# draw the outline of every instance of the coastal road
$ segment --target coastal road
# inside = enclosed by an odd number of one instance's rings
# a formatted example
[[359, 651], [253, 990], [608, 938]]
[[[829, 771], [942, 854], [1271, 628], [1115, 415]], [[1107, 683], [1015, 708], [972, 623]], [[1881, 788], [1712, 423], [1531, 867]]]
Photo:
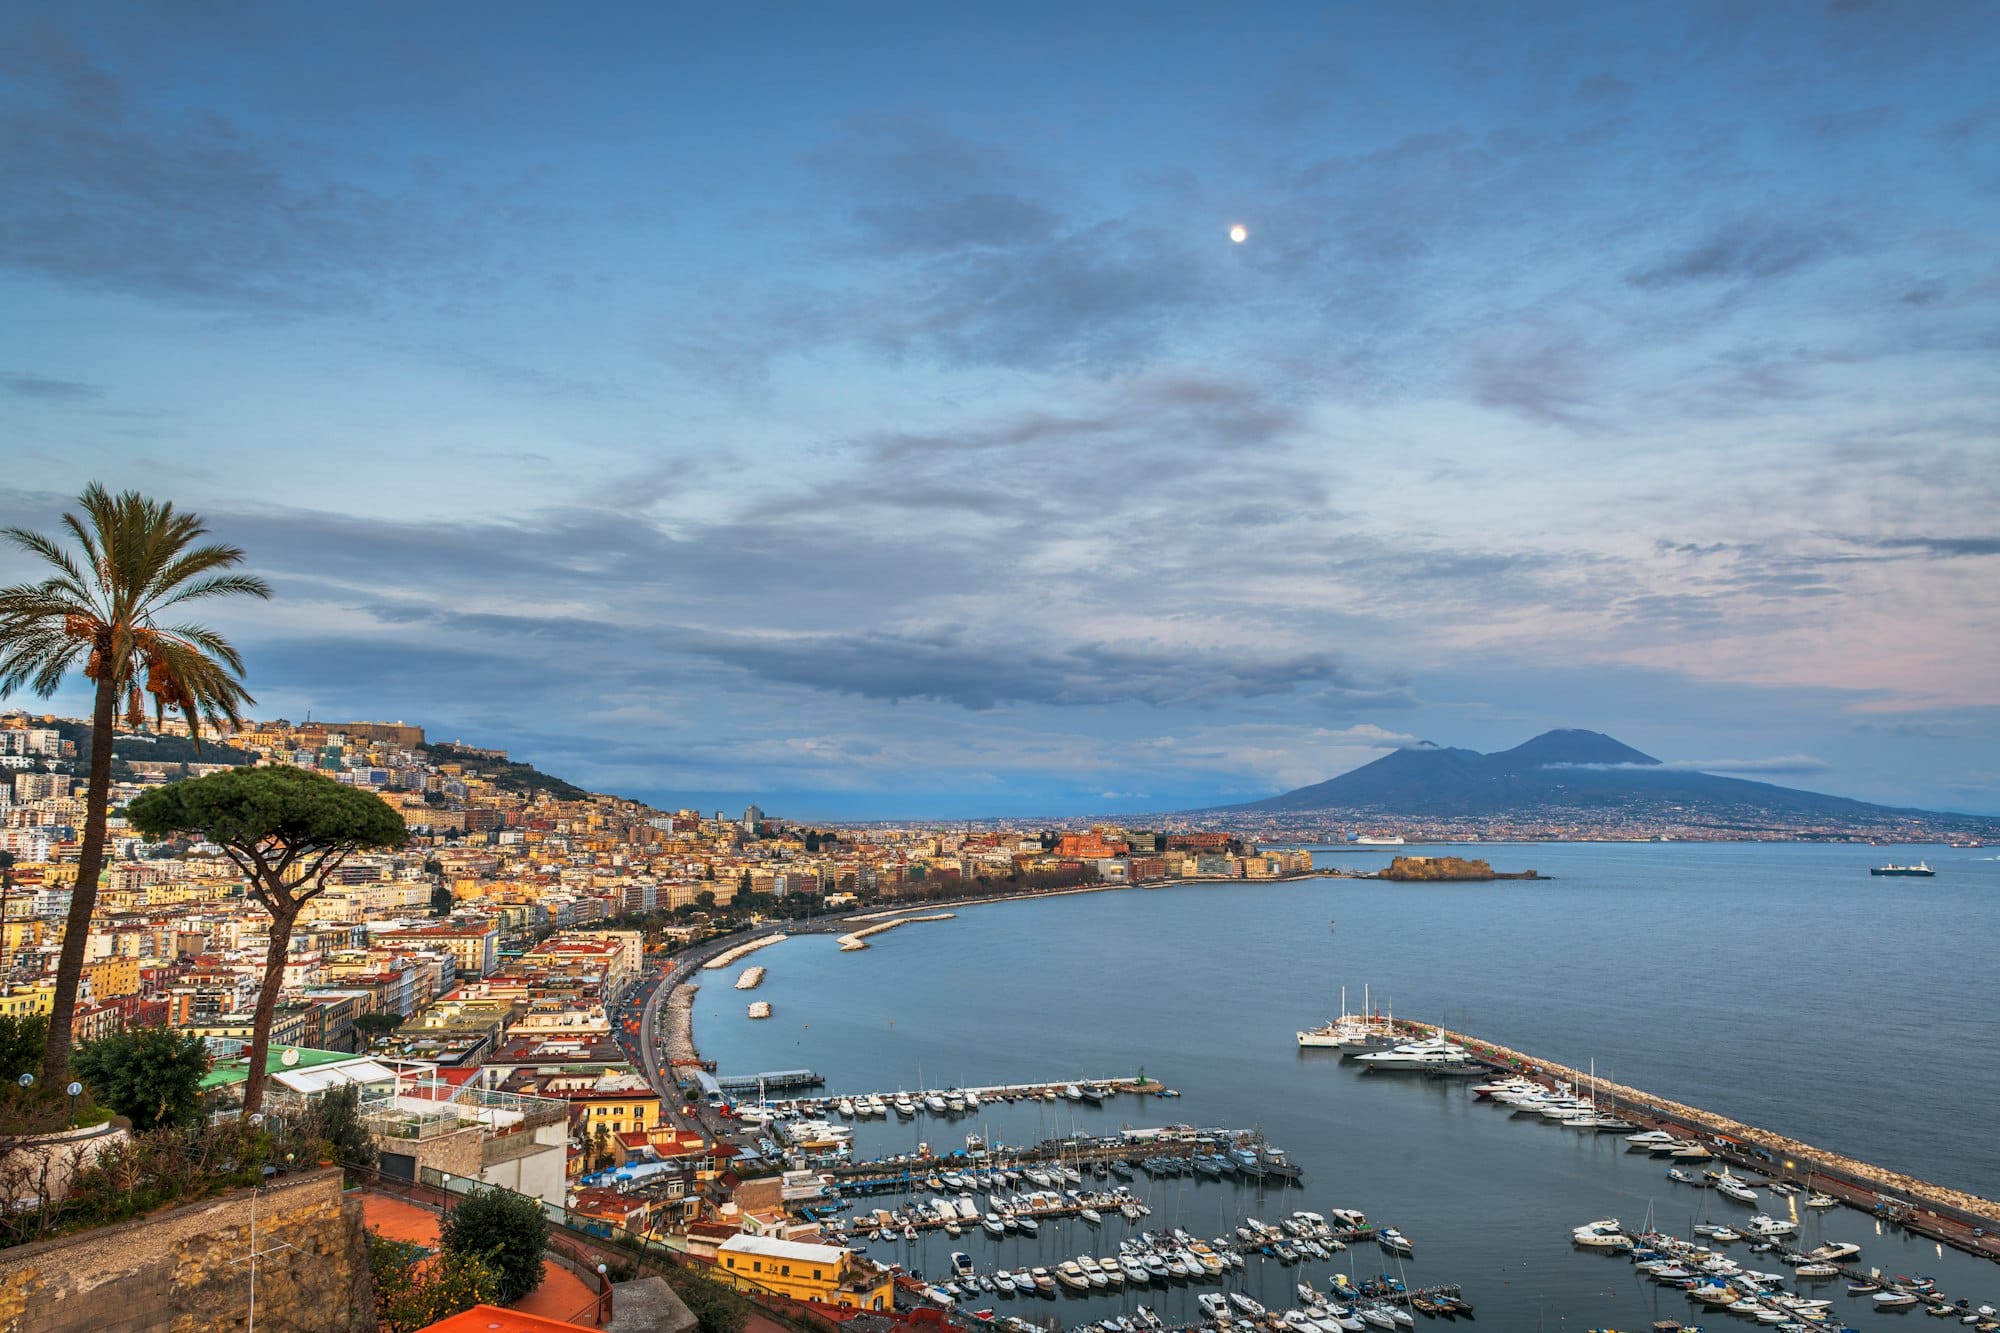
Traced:
[[[661, 1098], [663, 1109], [677, 1127], [719, 1137], [742, 1128], [741, 1122], [724, 1120], [698, 1101], [690, 1114], [682, 1097], [675, 1071], [662, 1064], [664, 1037], [660, 1024], [663, 1002], [708, 960], [745, 942], [759, 931], [772, 929], [768, 924], [705, 941], [668, 959], [657, 979], [651, 983], [639, 1011], [640, 1025], [635, 1039], [620, 1031], [647, 1081]], [[840, 918], [818, 918], [809, 924], [791, 923], [790, 934], [823, 933], [836, 929]]]

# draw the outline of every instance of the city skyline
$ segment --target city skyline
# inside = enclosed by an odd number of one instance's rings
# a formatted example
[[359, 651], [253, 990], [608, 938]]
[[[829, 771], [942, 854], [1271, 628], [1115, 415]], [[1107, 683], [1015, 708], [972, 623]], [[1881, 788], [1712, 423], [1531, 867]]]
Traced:
[[1554, 726], [1597, 729], [1674, 763], [1895, 805], [2000, 813], [1999, 587], [1995, 99], [1987, 86], [2000, 20], [1989, 7], [1837, 4], [1644, 11], [1258, 8], [761, 11], [269, 10], [218, 15], [32, 6], [6, 20], [0, 110], [16, 184], [0, 202], [0, 429], [10, 441], [0, 521], [50, 532], [86, 481], [141, 489], [201, 513], [278, 595], [213, 617], [244, 649], [258, 717], [407, 718], [597, 788], [671, 805], [757, 802], [806, 819], [1162, 811], [1252, 799], [1327, 778], [1416, 740], [1495, 751]]

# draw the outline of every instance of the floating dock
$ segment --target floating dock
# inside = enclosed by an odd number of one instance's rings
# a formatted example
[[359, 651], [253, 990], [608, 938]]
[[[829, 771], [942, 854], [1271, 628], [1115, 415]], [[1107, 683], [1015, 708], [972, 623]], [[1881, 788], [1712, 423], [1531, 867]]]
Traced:
[[809, 1069], [797, 1069], [716, 1078], [717, 1085], [725, 1091], [754, 1093], [761, 1087], [771, 1090], [805, 1089], [823, 1086], [825, 1081], [823, 1076]]
[[[945, 1093], [951, 1091], [973, 1094], [981, 1100], [1005, 1101], [1034, 1100], [1089, 1105], [1085, 1099], [1068, 1099], [1064, 1094], [1069, 1087], [1101, 1089], [1106, 1096], [1126, 1093], [1163, 1098], [1174, 1098], [1181, 1095], [1156, 1080], [1138, 1076], [1082, 1078], [1012, 1085], [973, 1086], [953, 1088], [884, 1090], [880, 1092], [830, 1093], [807, 1099], [778, 1100], [767, 1103], [768, 1108], [779, 1115], [795, 1114], [818, 1115], [828, 1112], [833, 1104], [849, 1098], [857, 1103], [873, 1098], [891, 1103], [900, 1092], [918, 1100], [930, 1092]], [[725, 1086], [733, 1086], [737, 1080], [723, 1080]], [[756, 1082], [753, 1077], [746, 1082], [753, 1088]]]

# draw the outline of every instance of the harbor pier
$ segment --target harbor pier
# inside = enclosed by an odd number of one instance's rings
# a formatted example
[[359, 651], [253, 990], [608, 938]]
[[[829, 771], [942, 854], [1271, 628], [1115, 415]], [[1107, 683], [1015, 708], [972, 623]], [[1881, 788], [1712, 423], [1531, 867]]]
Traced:
[[1413, 1040], [1436, 1033], [1463, 1046], [1477, 1062], [1493, 1070], [1591, 1090], [1599, 1103], [1646, 1129], [1660, 1129], [1699, 1139], [1717, 1159], [1770, 1179], [1810, 1184], [1842, 1203], [1937, 1242], [2000, 1262], [2000, 1203], [1810, 1145], [1797, 1140], [1467, 1034], [1398, 1019], [1397, 1026]]

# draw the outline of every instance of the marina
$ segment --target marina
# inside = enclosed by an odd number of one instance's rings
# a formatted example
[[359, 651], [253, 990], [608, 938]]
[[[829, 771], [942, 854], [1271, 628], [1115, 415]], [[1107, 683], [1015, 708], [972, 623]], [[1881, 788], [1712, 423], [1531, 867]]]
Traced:
[[[1915, 958], [1890, 938], [1873, 967], [1798, 971], [1790, 1007], [1773, 1009], [1770, 987], [1748, 983], [1784, 961], [1730, 932], [1627, 930], [1625, 916], [1725, 919], [1737, 882], [1768, 884], [1802, 951], [1835, 947], [1866, 848], [1620, 848], [1538, 847], [1532, 861], [1558, 879], [1480, 887], [1409, 885], [1379, 896], [1352, 880], [1091, 894], [962, 910], [951, 926], [849, 958], [827, 938], [795, 938], [766, 986], [810, 1009], [810, 1024], [741, 1026], [704, 1005], [696, 1016], [704, 1051], [740, 1068], [811, 1061], [834, 1088], [1037, 1087], [1041, 1094], [940, 1115], [912, 1096], [909, 1115], [841, 1117], [839, 1094], [798, 1100], [797, 1113], [850, 1129], [847, 1160], [820, 1168], [834, 1189], [819, 1215], [849, 1228], [882, 1207], [907, 1218], [910, 1236], [857, 1239], [875, 1257], [938, 1287], [956, 1249], [976, 1259], [974, 1289], [959, 1288], [958, 1310], [1007, 1306], [976, 1279], [1118, 1252], [1119, 1242], [1180, 1229], [1215, 1249], [1248, 1220], [1353, 1203], [1409, 1240], [1407, 1255], [1362, 1239], [1326, 1262], [1239, 1249], [1247, 1268], [1228, 1280], [1144, 1287], [1056, 1287], [1065, 1327], [1148, 1327], [1139, 1307], [1171, 1329], [1215, 1325], [1195, 1296], [1239, 1290], [1267, 1311], [1255, 1318], [1231, 1302], [1225, 1319], [1298, 1329], [1301, 1278], [1324, 1294], [1333, 1275], [1403, 1280], [1408, 1291], [1459, 1283], [1488, 1327], [1646, 1326], [1690, 1318], [1687, 1295], [1570, 1243], [1577, 1219], [1655, 1213], [1686, 1239], [1695, 1225], [1736, 1231], [1738, 1259], [1773, 1240], [1744, 1231], [1761, 1214], [1799, 1227], [1778, 1244], [1802, 1256], [1854, 1246], [1859, 1257], [1807, 1261], [1797, 1284], [1816, 1282], [1820, 1268], [1925, 1276], [1973, 1311], [1999, 1289], [1994, 1264], [1924, 1232], [1938, 1195], [1897, 1191], [1893, 1181], [1978, 1179], [1993, 1164], [1969, 1132], [1995, 1082], [1989, 1062], [1952, 1063], [1954, 1079], [1915, 1098], [1892, 1072], [1992, 1045], [1968, 1006], [1939, 1010], [1913, 991], [1874, 983]], [[1391, 1046], [1434, 1038], [1491, 1056], [1401, 1069], [1300, 1043], [1319, 1023], [1312, 996], [1337, 997], [1323, 961], [1327, 951], [1367, 955], [1349, 990], [1371, 1011], [1417, 996], [1419, 1009], [1479, 1015], [1480, 1022], [1405, 1024], [1375, 1035]], [[1164, 1119], [1253, 1126], [1302, 1170], [1299, 1185], [1207, 1173], [1177, 1151], [1182, 1168], [1157, 1171], [1111, 1140]], [[1042, 1189], [1031, 1182], [976, 1190], [978, 1222], [919, 1219], [948, 1170], [1046, 1168], [1051, 1157], [1084, 1176], [1031, 1233], [986, 1230], [984, 1213]], [[1596, 1051], [1600, 1112], [1629, 1131], [1512, 1114], [1474, 1090], [1533, 1067], [1541, 1090], [1589, 1086]], [[1916, 1019], [1892, 1040], [1900, 1059], [1823, 1065], [1825, 1047], [1779, 1035], [1837, 1011], [1864, 1042], [1887, 1014]], [[1069, 1101], [1051, 1067], [1158, 1071], [1181, 1097]], [[1931, 1160], [1957, 1134], [1969, 1147], [1925, 1177], [1889, 1169], [1842, 1184], [1855, 1141], [1888, 1142], [1899, 1160]], [[1961, 894], [1978, 881], [1957, 862], [1949, 880], [1858, 879], [1877, 893]], [[1606, 871], [1707, 865], [1669, 891], [1639, 878], [1618, 898]], [[1105, 980], [1088, 942], [1119, 941], [1122, 973], [1174, 978], [1169, 986]], [[1837, 1327], [1882, 1328], [1874, 1303], [1837, 1293]], [[1415, 948], [1380, 948], [1433, 910], [1453, 924]], [[1025, 938], [1053, 940], [1030, 973], [983, 962], [1009, 957]], [[1627, 1138], [1656, 1131], [1707, 1156], [1657, 1155]], [[1134, 1220], [1098, 1205], [1120, 1185], [1151, 1211]], [[1703, 1173], [1727, 1171], [1760, 1201], [1736, 1202]], [[1894, 1106], [1894, 1132], [1856, 1132], [1870, 1110]], [[1974, 950], [1992, 931], [1976, 916], [1957, 927]], [[1760, 1140], [1729, 1132], [1759, 1120], [1788, 1129]], [[1533, 1057], [1536, 1047], [1579, 1051], [1569, 1066]], [[1702, 1091], [1680, 1102], [1640, 1091], [1648, 1085]], [[1737, 1114], [1726, 1117], [1690, 1105], [1712, 1092]], [[1543, 1033], [1505, 1046], [1470, 1032]], [[1586, 888], [1604, 904], [1587, 916], [1570, 907]], [[1564, 966], [1527, 975], [1519, 964], [1546, 955]], [[1916, 1206], [1913, 1230], [1883, 1196]], [[1099, 1178], [1093, 1152], [1128, 1172]], [[1220, 913], [1233, 922], [1224, 942], [1208, 923]]]
[[[1402, 1058], [1408, 1068], [1430, 1062], [1482, 1069], [1513, 1076], [1539, 1093], [1519, 1089], [1535, 1111], [1594, 1132], [1653, 1133], [1675, 1136], [1652, 1146], [1684, 1160], [1719, 1161], [1793, 1183], [1810, 1177], [1823, 1197], [1860, 1209], [1917, 1234], [1985, 1258], [2000, 1260], [2000, 1204], [1822, 1149], [1706, 1111], [1460, 1033], [1403, 1021], [1394, 1025], [1407, 1040], [1385, 1051], [1359, 1054], [1356, 1063]], [[1756, 1202], [1755, 1195], [1725, 1179], [1720, 1187], [1727, 1193], [1734, 1188], [1742, 1202]]]

